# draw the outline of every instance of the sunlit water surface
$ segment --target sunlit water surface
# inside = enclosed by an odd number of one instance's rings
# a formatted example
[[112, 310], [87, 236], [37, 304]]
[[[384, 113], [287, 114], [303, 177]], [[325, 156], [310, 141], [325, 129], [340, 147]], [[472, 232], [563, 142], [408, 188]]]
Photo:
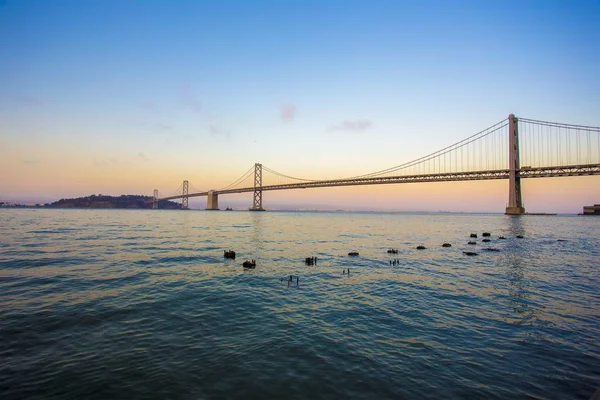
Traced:
[[[242, 399], [355, 399], [496, 398], [587, 399], [600, 384], [600, 219], [595, 217], [414, 214], [71, 210], [1, 209], [0, 214], [0, 397], [4, 399], [46, 398], [67, 399], [190, 399], [213, 398]], [[245, 259], [256, 259], [256, 270], [243, 270], [241, 265]], [[225, 249], [237, 251], [237, 260], [223, 259]], [[317, 256], [317, 266], [305, 266], [304, 257]], [[477, 245], [467, 245], [471, 233], [478, 233]], [[484, 230], [493, 234], [489, 243], [481, 243]], [[288, 285], [289, 275], [299, 275], [299, 284]], [[387, 255], [387, 248], [398, 248], [398, 255]], [[348, 251], [359, 251], [358, 258], [347, 257]], [[478, 256], [465, 256], [462, 251], [477, 251]]]

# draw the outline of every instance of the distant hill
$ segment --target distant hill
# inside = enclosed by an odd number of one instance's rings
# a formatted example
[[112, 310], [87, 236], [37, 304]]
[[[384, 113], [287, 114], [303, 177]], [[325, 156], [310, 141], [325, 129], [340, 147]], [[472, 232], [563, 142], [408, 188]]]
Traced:
[[[104, 208], [127, 209], [152, 209], [152, 197], [139, 195], [123, 195], [119, 196], [97, 195], [94, 194], [86, 197], [63, 199], [57, 201], [46, 205], [46, 207], [63, 208]], [[177, 209], [181, 208], [181, 204], [170, 201], [160, 201], [158, 205], [159, 209]]]

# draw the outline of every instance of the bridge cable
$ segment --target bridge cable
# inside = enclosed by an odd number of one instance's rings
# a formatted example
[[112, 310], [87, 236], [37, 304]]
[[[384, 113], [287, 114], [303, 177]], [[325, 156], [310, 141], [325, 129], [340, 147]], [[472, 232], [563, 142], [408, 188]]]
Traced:
[[180, 184], [176, 190], [169, 196], [168, 197], [180, 195], [182, 194], [182, 190], [183, 184], [184, 183]]
[[[458, 149], [497, 131], [507, 126], [508, 124], [507, 120], [503, 120], [483, 130], [460, 141], [435, 152], [406, 163], [382, 170], [363, 175], [351, 177], [345, 179], [358, 179], [380, 175], [385, 173], [394, 172], [401, 169], [404, 169], [425, 161], [429, 161], [436, 156]], [[468, 148], [466, 148], [467, 152], [467, 159], [469, 159], [469, 155]]]
[[578, 125], [562, 123], [546, 121], [536, 120], [525, 118], [518, 118], [518, 122], [523, 122], [541, 125], [556, 127], [560, 126], [564, 128], [573, 129], [588, 130], [598, 132], [600, 132], [600, 127], [582, 125]]
[[255, 166], [253, 165], [252, 167], [239, 178], [230, 184], [226, 186], [219, 190], [227, 190], [232, 188], [238, 185], [249, 177], [254, 170]]
[[201, 190], [196, 187], [190, 183], [188, 183], [189, 187], [190, 188], [192, 189], [192, 193], [196, 193], [203, 192], [203, 190]]
[[[399, 165], [385, 169], [366, 174], [341, 179], [339, 180], [362, 179], [377, 176], [418, 165], [424, 162], [433, 163], [427, 168], [431, 171], [431, 165], [436, 166], [434, 158], [438, 158], [437, 167], [441, 170], [441, 156], [445, 156], [449, 153], [456, 150], [461, 149], [461, 154], [463, 147], [496, 132], [501, 129], [506, 127], [509, 123], [504, 119], [497, 123], [462, 140], [446, 147], [442, 149], [419, 158]], [[263, 165], [263, 170], [271, 173], [277, 176], [298, 181], [307, 182], [315, 182], [321, 180], [299, 178], [280, 173]], [[241, 180], [245, 179], [244, 176], [235, 182], [226, 188], [238, 183]], [[465, 147], [467, 159], [469, 159], [469, 149]], [[461, 163], [464, 170], [464, 159], [461, 155]], [[481, 164], [483, 155], [479, 154], [480, 165]], [[473, 161], [475, 162], [477, 154], [473, 154]], [[485, 144], [480, 142], [480, 150]], [[445, 168], [446, 164], [444, 159]]]
[[[389, 168], [362, 175], [355, 176], [341, 179], [339, 180], [362, 179], [396, 171], [427, 162], [433, 162], [435, 168], [435, 163], [434, 158], [438, 157], [438, 168], [441, 172], [441, 157], [460, 148], [462, 153], [462, 148], [467, 145], [485, 137], [507, 126], [508, 122], [503, 119], [497, 123], [460, 141], [442, 149], [406, 163]], [[322, 180], [312, 179], [307, 179], [295, 177], [280, 173], [263, 165], [262, 169], [277, 176], [298, 181], [307, 182], [316, 182]], [[244, 176], [222, 190], [224, 190], [242, 181], [248, 173], [247, 172]], [[475, 161], [476, 154], [473, 154], [473, 161]], [[482, 163], [481, 158], [484, 156], [480, 154], [480, 163]], [[467, 158], [469, 158], [469, 153], [467, 147]], [[480, 148], [483, 148], [483, 143], [480, 143]], [[430, 165], [429, 170], [432, 170]], [[248, 172], [252, 170], [251, 168]]]
[[289, 176], [278, 172], [271, 169], [263, 165], [263, 170], [264, 170], [280, 177], [306, 182], [315, 182], [319, 180], [311, 179], [306, 179]]

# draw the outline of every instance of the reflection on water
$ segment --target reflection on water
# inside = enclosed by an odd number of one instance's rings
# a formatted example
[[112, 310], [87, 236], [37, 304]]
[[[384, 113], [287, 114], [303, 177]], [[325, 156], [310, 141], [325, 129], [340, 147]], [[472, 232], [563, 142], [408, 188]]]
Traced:
[[530, 218], [530, 216], [516, 215], [510, 215], [505, 217], [506, 221], [509, 222], [509, 230], [510, 236], [515, 237], [519, 235], [523, 236], [527, 235], [526, 234], [525, 228], [523, 224], [525, 218]]
[[[85, 210], [0, 210], [0, 386], [4, 398], [435, 398], [589, 398], [600, 379], [599, 228], [595, 218], [539, 216], [344, 213], [208, 212]], [[470, 232], [492, 232], [491, 242], [468, 245]], [[244, 271], [240, 264], [247, 259], [257, 259], [257, 269]], [[299, 276], [299, 285], [281, 285], [281, 277]], [[237, 260], [223, 259], [223, 249], [237, 251]], [[305, 257], [317, 256], [318, 265], [306, 266]], [[476, 251], [479, 255], [467, 258], [462, 251]], [[348, 257], [348, 251], [360, 251], [360, 257]], [[399, 249], [398, 254], [387, 254], [387, 248]]]
[[[530, 320], [534, 315], [534, 311], [530, 305], [528, 299], [529, 297], [528, 288], [530, 280], [527, 275], [527, 269], [523, 264], [522, 251], [507, 251], [506, 255], [504, 259], [507, 279], [509, 285], [508, 294], [510, 297], [509, 304], [514, 313], [513, 318], [515, 324], [523, 324]], [[511, 224], [511, 232], [514, 236], [519, 235], [523, 235], [523, 228], [515, 229], [514, 224]]]

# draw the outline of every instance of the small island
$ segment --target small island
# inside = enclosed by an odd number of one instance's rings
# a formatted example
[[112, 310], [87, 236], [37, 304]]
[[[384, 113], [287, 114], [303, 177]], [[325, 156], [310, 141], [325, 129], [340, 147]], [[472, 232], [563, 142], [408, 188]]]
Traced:
[[[151, 196], [135, 195], [130, 195], [112, 196], [99, 194], [99, 195], [92, 194], [91, 196], [68, 199], [62, 199], [46, 205], [46, 207], [59, 208], [94, 208], [135, 209], [152, 209], [153, 198]], [[159, 201], [158, 208], [163, 209], [181, 209], [181, 204], [170, 201]]]
[[[51, 203], [41, 204], [31, 204], [24, 205], [20, 204], [0, 202], [0, 207], [26, 207], [49, 208], [83, 208], [106, 209], [152, 209], [153, 199], [151, 196], [136, 195], [129, 195], [113, 196], [98, 194], [99, 195], [92, 194], [92, 195], [83, 197], [62, 199]], [[181, 209], [181, 204], [171, 201], [158, 201], [158, 208], [163, 209]]]

